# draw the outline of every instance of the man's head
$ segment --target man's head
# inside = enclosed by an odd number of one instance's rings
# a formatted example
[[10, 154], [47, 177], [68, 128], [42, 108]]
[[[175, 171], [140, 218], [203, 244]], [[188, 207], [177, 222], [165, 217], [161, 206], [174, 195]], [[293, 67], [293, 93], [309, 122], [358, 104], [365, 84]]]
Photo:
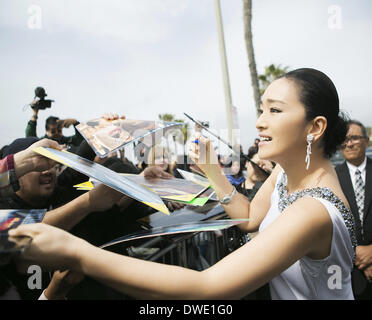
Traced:
[[58, 122], [59, 118], [57, 117], [51, 116], [46, 119], [45, 128], [47, 137], [54, 140], [58, 140], [62, 138], [62, 129], [59, 125], [58, 127]]
[[[31, 172], [24, 175], [18, 179], [20, 187], [20, 189], [16, 192], [18, 196], [28, 203], [38, 208], [43, 207], [47, 202], [50, 197], [53, 193], [56, 186], [56, 168], [51, 169], [46, 171], [40, 172]], [[30, 137], [24, 138], [17, 139], [10, 144], [4, 151], [4, 157], [10, 154], [14, 154], [24, 150], [39, 140], [38, 138], [34, 137]]]
[[37, 207], [43, 207], [48, 201], [52, 195], [55, 189], [56, 185], [56, 167], [46, 171], [40, 172], [31, 172], [19, 178], [20, 191], [17, 191], [17, 195], [28, 203]]
[[342, 146], [342, 153], [345, 159], [353, 165], [358, 166], [364, 161], [365, 157], [366, 150], [368, 146], [369, 140], [366, 129], [363, 124], [358, 121], [354, 120], [350, 120], [348, 123], [348, 129], [345, 141]]

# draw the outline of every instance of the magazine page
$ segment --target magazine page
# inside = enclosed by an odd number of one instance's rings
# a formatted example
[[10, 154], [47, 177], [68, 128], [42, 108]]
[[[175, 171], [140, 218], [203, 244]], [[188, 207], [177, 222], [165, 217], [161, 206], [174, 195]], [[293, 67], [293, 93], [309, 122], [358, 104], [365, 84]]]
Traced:
[[195, 174], [191, 172], [180, 169], [177, 169], [177, 170], [181, 175], [184, 179], [188, 180], [201, 185], [205, 187], [210, 187], [211, 185], [208, 179], [203, 177], [198, 174]]
[[[141, 175], [131, 174], [121, 174], [130, 180], [143, 186], [150, 189], [161, 197], [161, 199], [197, 205], [202, 205], [209, 200], [209, 198], [214, 190], [208, 191], [208, 187], [204, 187], [201, 185], [188, 180], [175, 178], [169, 179], [153, 178], [149, 179]], [[85, 190], [87, 191], [92, 189], [100, 183], [96, 181], [87, 181], [74, 186], [79, 190]]]
[[202, 193], [207, 189], [200, 185], [193, 182], [182, 179], [175, 178], [169, 179], [154, 178], [150, 179], [144, 177], [140, 175], [126, 174], [125, 175], [127, 178], [148, 188], [149, 188], [158, 194], [162, 198], [169, 200], [182, 201], [187, 202], [191, 201]]
[[168, 216], [165, 215], [160, 212], [156, 212], [136, 220], [141, 225], [146, 229], [164, 226], [181, 224], [187, 222], [193, 222], [220, 219], [227, 219], [228, 217], [221, 204], [212, 201], [207, 203], [203, 206], [188, 206], [184, 207], [179, 210], [173, 212], [172, 215]]
[[75, 154], [65, 151], [61, 151], [50, 148], [39, 147], [34, 149], [35, 152], [47, 157], [74, 169], [88, 176], [98, 180], [104, 184], [130, 197], [166, 214], [169, 214], [168, 208], [157, 194], [137, 183], [130, 180], [124, 176], [117, 173], [99, 164], [83, 158]]
[[28, 237], [9, 237], [8, 232], [9, 230], [17, 227], [22, 224], [27, 224], [38, 223], [42, 221], [46, 212], [46, 209], [19, 210], [14, 209], [7, 210], [0, 210], [0, 254], [12, 253], [21, 251], [30, 244], [32, 238]]
[[142, 139], [143, 143], [150, 147], [154, 144], [151, 135], [158, 131], [163, 135], [168, 128], [182, 125], [182, 123], [178, 122], [151, 121], [143, 120], [121, 119], [113, 120], [107, 120], [103, 118], [98, 118], [80, 124], [76, 127], [98, 156], [102, 158], [132, 142]]

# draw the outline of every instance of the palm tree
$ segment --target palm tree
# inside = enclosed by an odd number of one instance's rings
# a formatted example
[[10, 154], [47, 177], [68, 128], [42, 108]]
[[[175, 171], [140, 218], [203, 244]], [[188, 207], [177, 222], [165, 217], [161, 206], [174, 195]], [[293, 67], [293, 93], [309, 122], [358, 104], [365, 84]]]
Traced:
[[287, 66], [283, 67], [280, 65], [276, 65], [272, 64], [266, 67], [265, 68], [265, 73], [258, 76], [260, 87], [260, 93], [261, 97], [262, 95], [266, 89], [269, 84], [276, 79], [281, 76], [288, 72], [289, 67]]
[[254, 97], [257, 115], [258, 115], [258, 111], [260, 106], [260, 98], [259, 83], [258, 79], [255, 59], [254, 54], [253, 42], [252, 29], [252, 0], [243, 0], [243, 15], [245, 30], [245, 39], [247, 52], [248, 56], [249, 66]]
[[174, 117], [176, 117], [172, 114], [166, 113], [162, 114], [159, 114], [158, 116], [159, 120], [165, 121], [172, 122], [174, 121]]

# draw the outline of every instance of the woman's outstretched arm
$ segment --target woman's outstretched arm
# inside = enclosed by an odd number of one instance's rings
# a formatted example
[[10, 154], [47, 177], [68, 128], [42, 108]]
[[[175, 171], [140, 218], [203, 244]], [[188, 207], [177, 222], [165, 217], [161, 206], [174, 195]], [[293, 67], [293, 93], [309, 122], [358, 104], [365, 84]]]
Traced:
[[[53, 269], [69, 269], [84, 273], [102, 283], [136, 298], [153, 299], [238, 299], [251, 292], [285, 270], [300, 258], [306, 255], [322, 258], [319, 254], [325, 248], [330, 248], [332, 232], [332, 223], [328, 213], [321, 203], [311, 198], [304, 198], [299, 200], [283, 212], [280, 217], [252, 240], [211, 267], [201, 272], [187, 269], [182, 267], [150, 262], [120, 255], [97, 248], [83, 240], [75, 237], [64, 231], [44, 224], [23, 225], [9, 233], [13, 236], [28, 235], [34, 238], [31, 245], [23, 254], [23, 259]], [[311, 215], [307, 209], [311, 207]]]

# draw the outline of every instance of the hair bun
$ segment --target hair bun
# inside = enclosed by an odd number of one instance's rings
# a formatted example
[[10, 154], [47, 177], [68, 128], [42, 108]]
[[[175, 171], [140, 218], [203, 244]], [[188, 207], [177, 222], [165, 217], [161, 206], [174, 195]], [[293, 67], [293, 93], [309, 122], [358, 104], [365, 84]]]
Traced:
[[327, 132], [328, 134], [328, 139], [325, 139], [327, 142], [325, 146], [325, 150], [327, 154], [328, 157], [331, 157], [339, 148], [345, 140], [348, 129], [348, 123], [347, 125], [348, 118], [344, 112], [340, 111], [338, 116], [334, 124], [331, 129]]

